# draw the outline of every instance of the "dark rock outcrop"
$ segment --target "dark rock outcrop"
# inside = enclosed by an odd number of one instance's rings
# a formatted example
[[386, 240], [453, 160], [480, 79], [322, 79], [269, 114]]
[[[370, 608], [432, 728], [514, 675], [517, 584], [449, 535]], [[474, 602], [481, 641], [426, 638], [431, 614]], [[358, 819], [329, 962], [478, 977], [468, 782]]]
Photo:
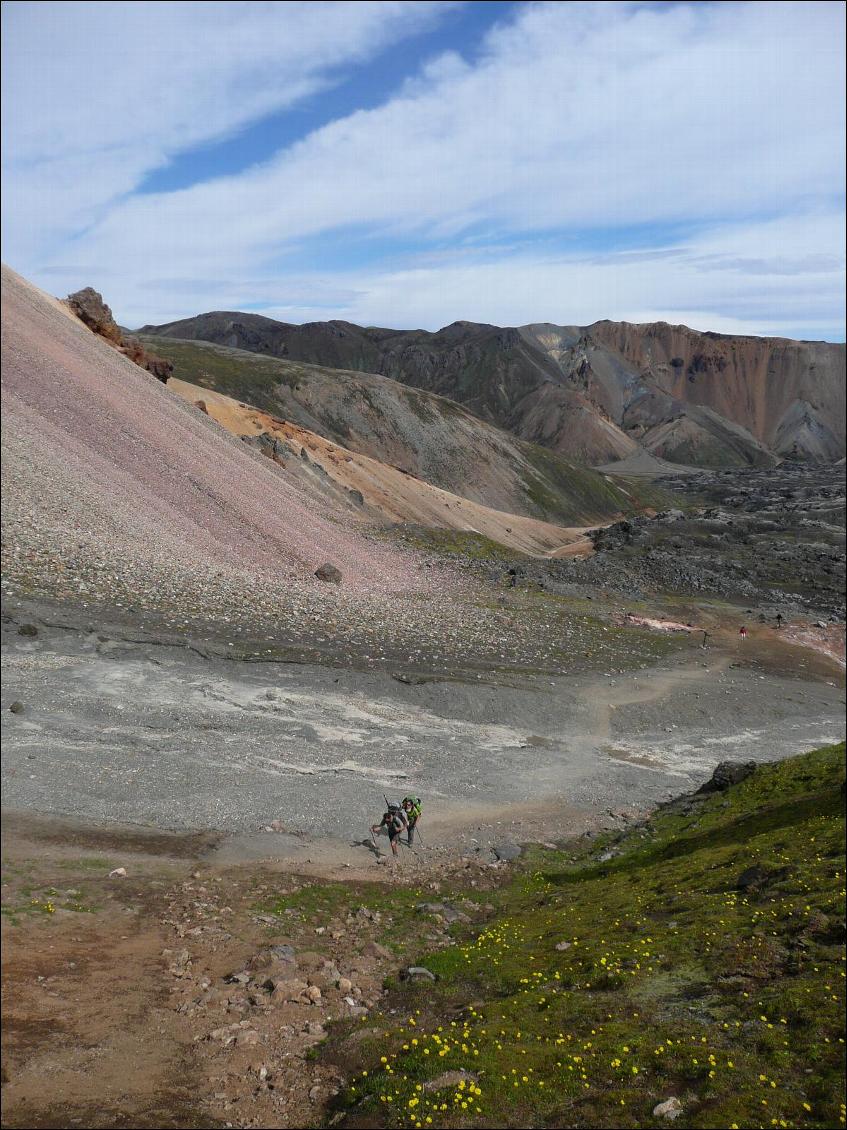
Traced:
[[103, 299], [102, 295], [91, 287], [86, 287], [68, 296], [67, 303], [75, 314], [95, 333], [118, 344], [122, 343], [123, 337], [120, 329], [116, 323], [110, 308]]
[[727, 761], [719, 763], [709, 781], [704, 784], [697, 792], [707, 792], [724, 791], [732, 786], [737, 784], [749, 777], [756, 769], [756, 762], [751, 760], [746, 762]]
[[258, 435], [242, 435], [241, 440], [249, 446], [254, 448], [261, 454], [280, 465], [285, 466], [285, 454], [289, 451], [284, 443], [269, 433], [265, 432]]

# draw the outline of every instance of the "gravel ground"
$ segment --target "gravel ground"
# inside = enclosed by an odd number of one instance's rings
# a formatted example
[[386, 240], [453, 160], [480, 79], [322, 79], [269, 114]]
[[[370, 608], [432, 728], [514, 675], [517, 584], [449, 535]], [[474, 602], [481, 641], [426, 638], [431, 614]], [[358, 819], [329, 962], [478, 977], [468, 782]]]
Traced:
[[[170, 829], [215, 829], [246, 834], [278, 820], [289, 833], [359, 839], [382, 805], [382, 795], [414, 791], [424, 797], [429, 824], [443, 838], [456, 828], [526, 808], [562, 805], [595, 816], [609, 809], [642, 809], [701, 783], [725, 757], [770, 760], [843, 738], [842, 691], [833, 683], [770, 675], [695, 651], [684, 659], [625, 675], [575, 675], [568, 678], [530, 677], [510, 686], [444, 681], [403, 684], [385, 672], [207, 658], [187, 648], [109, 638], [102, 634], [41, 628], [37, 637], [22, 636], [7, 622], [3, 650], [3, 794], [7, 808], [59, 814], [98, 823], [129, 822]], [[24, 704], [19, 714], [8, 709], [13, 700]]]
[[[575, 821], [617, 807], [642, 808], [703, 780], [722, 757], [776, 758], [844, 736], [839, 691], [825, 666], [791, 673], [798, 654], [789, 650], [763, 674], [751, 643], [740, 667], [729, 666], [736, 644], [705, 656], [692, 640], [620, 623], [626, 606], [607, 590], [589, 604], [479, 576], [468, 562], [441, 563], [431, 556], [375, 542], [331, 515], [314, 513], [263, 460], [74, 321], [58, 303], [3, 271], [4, 457], [3, 787], [7, 807], [106, 824], [120, 822], [175, 829], [216, 829], [249, 836], [275, 819], [290, 833], [358, 838], [382, 805], [383, 792], [416, 791], [427, 801], [427, 826], [447, 843], [512, 819], [550, 830], [552, 811]], [[312, 570], [328, 558], [343, 571], [341, 587], [317, 582]]]

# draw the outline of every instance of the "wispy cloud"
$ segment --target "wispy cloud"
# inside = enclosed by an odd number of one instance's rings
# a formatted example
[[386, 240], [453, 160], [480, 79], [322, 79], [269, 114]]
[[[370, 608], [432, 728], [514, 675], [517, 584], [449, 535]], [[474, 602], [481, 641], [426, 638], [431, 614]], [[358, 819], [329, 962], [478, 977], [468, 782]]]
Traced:
[[[383, 105], [332, 122], [254, 168], [176, 192], [134, 196], [139, 169], [213, 131], [237, 129], [241, 122], [329, 80], [333, 69], [408, 29], [404, 18], [432, 19], [444, 5], [379, 4], [212, 5], [228, 12], [225, 29], [205, 5], [115, 5], [114, 10], [168, 11], [154, 37], [169, 44], [165, 57], [129, 75], [112, 63], [86, 91], [71, 82], [73, 51], [65, 51], [58, 77], [41, 76], [47, 90], [19, 123], [12, 205], [18, 233], [7, 241], [12, 262], [47, 285], [91, 282], [102, 287], [125, 322], [165, 320], [206, 309], [261, 303], [289, 318], [338, 316], [375, 323], [433, 326], [462, 317], [505, 323], [545, 320], [579, 323], [605, 317], [694, 319], [706, 328], [746, 327], [750, 332], [840, 334], [843, 275], [843, 6], [825, 3], [619, 4], [522, 4], [477, 47], [472, 64], [457, 49], [432, 60]], [[51, 154], [51, 144], [75, 113], [88, 112], [85, 130], [69, 124], [72, 143]], [[616, 254], [615, 232], [642, 225], [642, 242]], [[273, 32], [287, 44], [282, 83], [268, 44]], [[98, 146], [95, 109], [102, 102], [110, 107], [102, 146]], [[192, 34], [192, 12], [215, 25], [206, 35]], [[39, 84], [19, 75], [10, 81], [18, 94]], [[59, 163], [58, 189], [44, 181], [54, 159]], [[69, 106], [56, 117], [54, 109], [70, 85]], [[176, 91], [157, 89], [176, 68]], [[561, 248], [577, 236], [581, 251], [567, 255]], [[126, 144], [135, 99], [138, 122]], [[126, 154], [135, 147], [145, 151], [135, 164]]]
[[8, 255], [37, 261], [57, 258], [57, 241], [107, 219], [116, 203], [133, 191], [147, 173], [177, 153], [231, 133], [270, 112], [290, 107], [344, 76], [350, 66], [363, 63], [394, 42], [446, 16], [455, 5], [432, 0], [310, 3], [170, 2], [39, 2], [3, 5], [3, 122], [6, 195], [4, 238]]

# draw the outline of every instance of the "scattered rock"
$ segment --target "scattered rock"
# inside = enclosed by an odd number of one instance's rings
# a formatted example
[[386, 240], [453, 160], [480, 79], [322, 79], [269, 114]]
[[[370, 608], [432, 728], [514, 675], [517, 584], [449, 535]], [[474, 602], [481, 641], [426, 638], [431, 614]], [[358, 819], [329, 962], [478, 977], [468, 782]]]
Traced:
[[761, 887], [785, 878], [789, 873], [789, 868], [768, 869], [759, 864], [754, 864], [740, 873], [736, 880], [736, 888], [740, 890], [749, 890]]
[[25, 708], [23, 703], [19, 701], [15, 701], [10, 704], [9, 709], [11, 713], [18, 714], [23, 713]]
[[108, 877], [111, 878], [123, 878], [127, 877], [127, 870], [123, 867], [118, 867], [109, 872]]
[[555, 951], [563, 952], [571, 948], [572, 943], [566, 941], [562, 941], [555, 945]]
[[401, 980], [428, 980], [432, 982], [437, 981], [437, 976], [425, 967], [419, 966], [411, 966], [400, 971], [399, 975]]
[[29, 623], [24, 623], [19, 626], [18, 631], [18, 635], [33, 638], [38, 636], [38, 629], [36, 625]]
[[493, 851], [498, 860], [506, 862], [511, 862], [516, 860], [520, 857], [522, 850], [520, 846], [512, 843], [505, 843], [493, 846]]
[[822, 912], [816, 911], [808, 917], [804, 933], [812, 936], [819, 942], [825, 945], [843, 945], [847, 936], [847, 924], [844, 919], [834, 919]]
[[169, 971], [176, 976], [181, 977], [185, 975], [191, 963], [190, 953], [187, 949], [183, 949], [172, 955], [169, 965]]
[[658, 1118], [662, 1117], [670, 1120], [674, 1120], [682, 1114], [683, 1108], [681, 1102], [674, 1095], [663, 1102], [656, 1105], [653, 1110], [653, 1116]]
[[407, 685], [419, 685], [427, 683], [426, 677], [405, 672], [396, 672], [392, 674], [392, 678], [401, 683]]
[[254, 1029], [246, 1029], [237, 1034], [235, 1042], [237, 1046], [256, 1046], [260, 1041], [260, 1037], [259, 1032]]
[[342, 575], [340, 570], [335, 566], [330, 563], [325, 563], [316, 570], [314, 574], [319, 580], [329, 583], [340, 585], [342, 580]]
[[295, 1003], [299, 1002], [306, 992], [308, 988], [306, 983], [297, 979], [288, 979], [286, 980], [274, 981], [274, 987], [272, 993], [272, 1000], [278, 1003]]
[[433, 914], [442, 914], [445, 908], [444, 903], [432, 902], [424, 902], [416, 904], [416, 909], [423, 912]]
[[246, 984], [250, 982], [251, 978], [251, 973], [244, 969], [243, 971], [235, 972], [224, 977], [224, 982], [228, 984]]
[[455, 1087], [461, 1082], [477, 1082], [480, 1076], [461, 1070], [452, 1070], [443, 1073], [424, 1083], [423, 1088], [423, 1092], [432, 1092]]

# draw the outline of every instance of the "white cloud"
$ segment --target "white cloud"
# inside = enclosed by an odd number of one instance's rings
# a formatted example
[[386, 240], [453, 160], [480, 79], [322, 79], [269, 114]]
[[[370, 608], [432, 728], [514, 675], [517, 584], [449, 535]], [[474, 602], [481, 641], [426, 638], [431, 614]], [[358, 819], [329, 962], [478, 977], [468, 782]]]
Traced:
[[[126, 323], [166, 320], [206, 308], [204, 285], [177, 290], [168, 280], [217, 280], [217, 309], [264, 301], [292, 319], [336, 316], [384, 324], [432, 326], [464, 317], [513, 324], [541, 319], [579, 323], [602, 317], [673, 316], [676, 309], [716, 326], [720, 318], [771, 333], [785, 326], [837, 325], [843, 153], [843, 32], [841, 4], [735, 3], [653, 6], [567, 3], [518, 5], [515, 20], [494, 30], [473, 65], [452, 52], [433, 61], [383, 106], [333, 122], [255, 169], [178, 192], [122, 199], [107, 206], [88, 232], [54, 250], [38, 282], [99, 285]], [[671, 253], [662, 256], [562, 255], [544, 248], [551, 231], [557, 247], [572, 234], [653, 224], [641, 241]], [[367, 247], [366, 235], [436, 248], [441, 258], [351, 270], [325, 250], [334, 233], [338, 250], [347, 250], [351, 231]], [[480, 230], [530, 241], [527, 250], [469, 254], [465, 237]], [[325, 271], [303, 269], [309, 239], [320, 239]], [[700, 234], [669, 245], [659, 228], [682, 222]], [[247, 36], [242, 53], [233, 52], [232, 83], [259, 46]], [[175, 134], [191, 135], [191, 122], [176, 117]], [[187, 84], [197, 106], [196, 77]]]
[[[398, 269], [298, 275], [284, 281], [253, 279], [247, 289], [266, 316], [297, 322], [337, 317], [364, 325], [385, 324], [388, 310], [395, 326], [437, 328], [460, 317], [502, 325], [544, 321], [581, 325], [605, 317], [635, 322], [666, 321], [729, 333], [824, 336], [839, 324], [845, 260], [831, 249], [844, 243], [843, 216], [829, 214], [718, 228], [688, 242], [642, 252], [570, 254], [551, 254], [532, 246], [498, 255], [463, 251], [456, 255], [424, 256]], [[242, 309], [246, 300], [238, 285], [223, 284], [199, 306], [176, 311], [165, 304], [153, 322], [196, 313], [199, 308]], [[745, 259], [748, 247], [771, 249], [772, 263]]]
[[164, 2], [70, 3], [64, 1], [4, 4], [3, 103], [6, 241], [7, 254], [26, 257], [55, 253], [56, 240], [109, 215], [107, 209], [171, 156], [203, 142], [222, 138], [265, 114], [288, 107], [334, 81], [344, 67], [368, 59], [394, 41], [440, 18], [455, 5], [401, 0], [313, 3]]

